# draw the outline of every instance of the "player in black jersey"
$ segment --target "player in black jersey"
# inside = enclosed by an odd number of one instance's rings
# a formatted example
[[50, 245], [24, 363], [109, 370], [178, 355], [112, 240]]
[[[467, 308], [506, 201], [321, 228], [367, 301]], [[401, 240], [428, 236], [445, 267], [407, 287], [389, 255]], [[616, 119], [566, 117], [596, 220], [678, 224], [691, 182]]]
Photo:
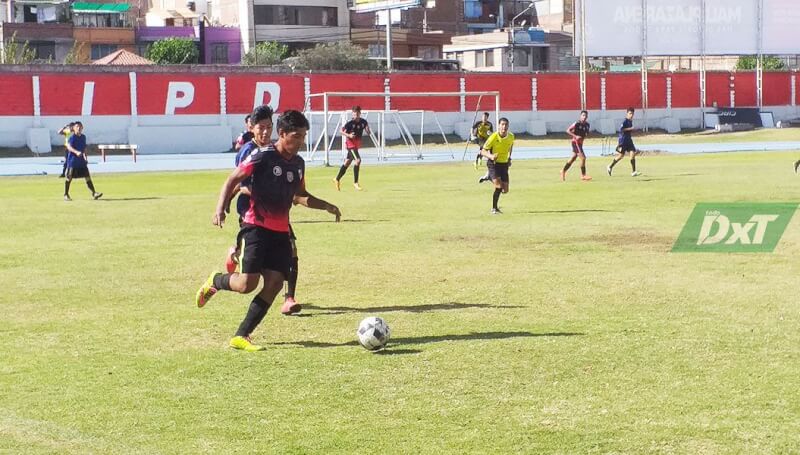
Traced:
[[[278, 139], [276, 143], [261, 147], [251, 153], [227, 179], [221, 190], [212, 220], [213, 225], [222, 227], [226, 217], [225, 209], [235, 189], [248, 177], [252, 178], [250, 205], [243, 219], [240, 235], [240, 252], [239, 266], [242, 273], [225, 273], [213, 272], [197, 292], [196, 305], [202, 308], [220, 289], [246, 294], [256, 289], [263, 278], [264, 285], [252, 301], [245, 317], [230, 342], [230, 347], [250, 352], [264, 349], [252, 343], [251, 335], [264, 317], [272, 304], [290, 270], [292, 254], [289, 230], [289, 212], [294, 202], [315, 209], [325, 210], [339, 218], [341, 214], [337, 207], [308, 193], [305, 187], [305, 162], [297, 153], [304, 144], [309, 124], [304, 115], [297, 111], [286, 111], [277, 121]], [[253, 131], [256, 136], [264, 135], [262, 130], [267, 128], [257, 118], [253, 118]]]
[[567, 172], [576, 159], [580, 158], [581, 180], [588, 181], [593, 179], [586, 174], [586, 157], [583, 148], [583, 143], [590, 130], [590, 125], [588, 121], [588, 112], [584, 110], [580, 114], [579, 120], [571, 125], [566, 131], [571, 137], [572, 155], [561, 171], [561, 180], [565, 181]]

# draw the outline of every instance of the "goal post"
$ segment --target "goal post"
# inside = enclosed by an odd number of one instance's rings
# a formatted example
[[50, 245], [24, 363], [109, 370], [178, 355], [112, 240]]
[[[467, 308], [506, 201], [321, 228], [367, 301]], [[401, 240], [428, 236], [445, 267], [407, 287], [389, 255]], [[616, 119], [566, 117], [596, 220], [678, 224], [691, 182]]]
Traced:
[[[305, 110], [311, 124], [314, 115], [322, 115], [322, 133], [317, 140], [310, 133], [307, 142], [307, 151], [315, 151], [321, 145], [325, 151], [324, 162], [326, 166], [330, 165], [330, 156], [331, 142], [336, 136], [343, 124], [341, 116], [337, 123], [335, 129], [331, 131], [330, 122], [337, 119], [335, 114], [343, 112], [341, 108], [337, 109], [331, 109], [331, 100], [339, 98], [384, 98], [384, 110], [368, 110], [380, 114], [380, 129], [372, 139], [379, 151], [379, 155], [384, 160], [386, 156], [385, 149], [386, 140], [384, 128], [388, 119], [394, 122], [400, 132], [400, 136], [417, 156], [418, 159], [422, 159], [422, 137], [425, 127], [425, 112], [432, 112], [437, 127], [447, 143], [445, 132], [435, 113], [441, 111], [416, 109], [410, 110], [397, 110], [391, 108], [391, 100], [395, 98], [440, 98], [447, 97], [459, 99], [459, 109], [455, 111], [440, 112], [445, 113], [462, 114], [471, 113], [471, 109], [467, 110], [467, 97], [494, 98], [495, 123], [500, 118], [500, 91], [464, 91], [442, 92], [331, 92], [311, 93], [305, 97]], [[419, 144], [415, 141], [401, 114], [412, 114], [420, 113], [421, 127]], [[313, 101], [322, 99], [322, 111], [316, 111], [312, 109]]]

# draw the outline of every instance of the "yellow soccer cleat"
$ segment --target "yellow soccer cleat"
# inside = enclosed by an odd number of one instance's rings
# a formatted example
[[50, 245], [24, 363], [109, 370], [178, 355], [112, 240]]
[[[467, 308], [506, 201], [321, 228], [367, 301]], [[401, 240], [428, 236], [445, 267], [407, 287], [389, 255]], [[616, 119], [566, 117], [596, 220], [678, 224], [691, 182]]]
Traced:
[[209, 300], [217, 293], [217, 289], [213, 285], [213, 279], [215, 275], [220, 272], [215, 271], [210, 274], [208, 278], [197, 292], [196, 297], [196, 304], [198, 308], [204, 307]]
[[250, 337], [235, 336], [230, 342], [230, 347], [247, 352], [254, 352], [261, 351], [265, 349], [263, 346], [256, 345], [252, 343]]

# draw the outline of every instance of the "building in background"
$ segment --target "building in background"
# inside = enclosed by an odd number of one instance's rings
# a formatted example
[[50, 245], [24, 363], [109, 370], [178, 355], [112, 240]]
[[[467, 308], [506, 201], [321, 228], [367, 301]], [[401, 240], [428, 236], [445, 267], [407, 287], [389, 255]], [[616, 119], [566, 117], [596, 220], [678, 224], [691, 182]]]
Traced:
[[[212, 26], [204, 26], [204, 33], [205, 46], [204, 53], [205, 60], [199, 63], [212, 64], [237, 64], [241, 62], [242, 55], [241, 31], [236, 27]], [[199, 26], [142, 26], [135, 29], [135, 38], [137, 45], [137, 51], [139, 55], [145, 56], [149, 46], [156, 41], [168, 38], [185, 38], [193, 41], [200, 47], [200, 33]]]
[[319, 43], [346, 41], [350, 40], [350, 14], [347, 0], [293, 0], [289, 2], [285, 0], [238, 0], [234, 6], [234, 0], [220, 0], [211, 2], [211, 23], [238, 24], [241, 31], [241, 38], [244, 53], [260, 42], [278, 41], [289, 46], [290, 51], [309, 47]]

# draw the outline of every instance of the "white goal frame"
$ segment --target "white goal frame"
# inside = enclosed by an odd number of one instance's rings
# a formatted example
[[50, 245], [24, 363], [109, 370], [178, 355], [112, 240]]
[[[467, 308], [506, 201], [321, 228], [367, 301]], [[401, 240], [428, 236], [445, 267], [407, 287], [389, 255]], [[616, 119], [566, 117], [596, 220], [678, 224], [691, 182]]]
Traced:
[[[305, 111], [308, 117], [318, 114], [323, 115], [323, 131], [320, 138], [324, 143], [325, 156], [323, 165], [330, 166], [331, 133], [328, 126], [333, 114], [341, 111], [331, 111], [330, 106], [330, 98], [337, 97], [357, 98], [362, 97], [381, 97], [385, 99], [385, 111], [368, 111], [371, 112], [380, 113], [380, 130], [378, 136], [371, 135], [371, 139], [379, 151], [379, 159], [386, 160], [385, 148], [385, 119], [387, 115], [395, 117], [401, 131], [401, 135], [418, 159], [422, 159], [421, 147], [422, 137], [418, 146], [400, 117], [401, 113], [421, 113], [423, 126], [420, 137], [424, 131], [424, 119], [425, 111], [416, 110], [402, 111], [390, 109], [392, 97], [413, 97], [417, 98], [440, 97], [460, 97], [460, 112], [465, 114], [466, 97], [494, 97], [495, 103], [495, 120], [499, 120], [500, 108], [500, 91], [467, 91], [445, 92], [387, 92], [332, 92], [312, 93], [307, 95], [305, 101]], [[323, 101], [323, 112], [314, 112], [311, 108], [312, 100], [321, 97]], [[320, 145], [318, 140], [316, 145], [313, 145], [314, 140], [309, 134], [307, 142], [307, 151], [310, 152]], [[434, 115], [440, 131], [444, 135], [438, 120]]]

